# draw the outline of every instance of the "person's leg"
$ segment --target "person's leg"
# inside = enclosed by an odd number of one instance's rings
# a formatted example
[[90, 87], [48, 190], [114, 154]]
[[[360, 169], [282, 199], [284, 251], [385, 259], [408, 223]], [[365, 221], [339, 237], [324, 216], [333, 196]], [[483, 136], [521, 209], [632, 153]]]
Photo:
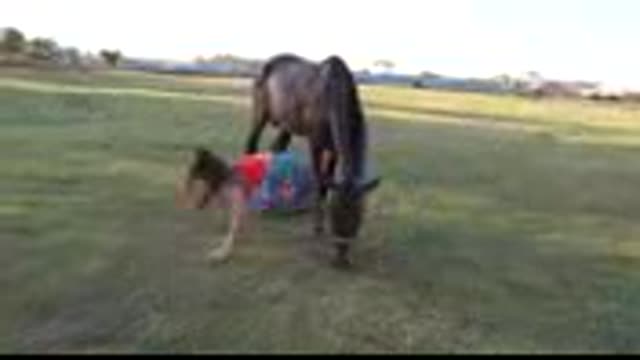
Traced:
[[234, 242], [242, 228], [244, 224], [247, 213], [246, 200], [244, 192], [241, 186], [237, 185], [233, 185], [225, 190], [229, 204], [230, 216], [230, 222], [228, 232], [223, 241], [222, 245], [210, 252], [208, 258], [213, 261], [224, 261], [229, 257], [233, 249]]

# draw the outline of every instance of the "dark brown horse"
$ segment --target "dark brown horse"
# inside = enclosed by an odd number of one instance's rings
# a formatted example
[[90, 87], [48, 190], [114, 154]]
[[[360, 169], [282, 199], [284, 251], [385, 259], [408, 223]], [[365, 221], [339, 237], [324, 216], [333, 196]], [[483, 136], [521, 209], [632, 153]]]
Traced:
[[[379, 178], [369, 180], [365, 179], [367, 159], [367, 126], [361, 105], [356, 83], [350, 70], [341, 58], [333, 55], [320, 63], [314, 63], [294, 55], [284, 54], [270, 59], [264, 66], [254, 85], [253, 94], [254, 118], [253, 128], [246, 145], [246, 153], [257, 153], [260, 136], [266, 125], [270, 124], [279, 129], [279, 133], [272, 147], [273, 152], [287, 149], [293, 135], [307, 137], [316, 181], [318, 186], [314, 222], [314, 228], [317, 235], [324, 232], [325, 204], [329, 189], [333, 190], [330, 198], [329, 215], [333, 233], [336, 237], [337, 264], [348, 265], [349, 239], [357, 237], [362, 223], [365, 195], [379, 185]], [[341, 178], [336, 181], [334, 173], [338, 164]]]

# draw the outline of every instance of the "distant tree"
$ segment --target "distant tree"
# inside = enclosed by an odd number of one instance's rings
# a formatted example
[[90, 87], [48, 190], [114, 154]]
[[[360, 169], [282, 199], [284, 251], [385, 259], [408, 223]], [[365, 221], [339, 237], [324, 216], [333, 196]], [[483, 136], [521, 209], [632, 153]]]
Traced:
[[226, 54], [218, 54], [214, 56], [212, 60], [215, 61], [229, 62], [233, 62], [237, 60], [237, 57], [232, 54], [224, 53]]
[[510, 75], [506, 74], [501, 74], [494, 77], [493, 80], [501, 86], [505, 88], [508, 88], [512, 86], [515, 82], [515, 81]]
[[92, 67], [102, 65], [103, 61], [99, 55], [100, 54], [95, 54], [89, 51], [87, 51], [80, 54], [82, 63], [85, 65]]
[[59, 53], [59, 48], [57, 44], [54, 40], [50, 39], [37, 37], [33, 39], [28, 43], [27, 50], [27, 54], [31, 57], [38, 60], [45, 60], [49, 61], [54, 59]]
[[23, 33], [19, 30], [10, 26], [9, 28], [0, 29], [0, 50], [5, 52], [14, 54], [23, 52], [25, 48], [26, 44], [26, 39]]
[[82, 65], [82, 56], [79, 50], [73, 47], [66, 48], [60, 50], [60, 54], [61, 60], [65, 66], [66, 65], [73, 67], [78, 67]]
[[375, 67], [379, 67], [384, 69], [388, 72], [394, 69], [395, 67], [395, 63], [390, 60], [385, 59], [382, 59], [375, 61], [374, 64]]
[[122, 57], [122, 55], [120, 51], [116, 50], [100, 50], [100, 55], [106, 63], [113, 67], [117, 66]]
[[539, 72], [535, 71], [528, 71], [526, 74], [527, 80], [534, 83], [541, 82], [543, 79], [542, 75]]
[[441, 76], [433, 72], [429, 71], [424, 71], [419, 74], [420, 78], [425, 79], [436, 79], [441, 77]]

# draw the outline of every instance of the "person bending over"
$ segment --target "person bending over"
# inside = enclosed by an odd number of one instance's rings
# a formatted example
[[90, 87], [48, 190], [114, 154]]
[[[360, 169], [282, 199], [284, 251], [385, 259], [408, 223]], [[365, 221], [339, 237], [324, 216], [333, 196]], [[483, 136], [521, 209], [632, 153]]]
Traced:
[[296, 152], [288, 151], [275, 153], [267, 152], [250, 155], [244, 155], [230, 165], [220, 157], [203, 148], [197, 148], [183, 178], [178, 182], [177, 195], [177, 205], [182, 208], [202, 210], [213, 206], [230, 210], [230, 222], [228, 231], [221, 246], [208, 253], [208, 259], [214, 261], [225, 261], [230, 255], [236, 238], [244, 223], [249, 211], [258, 211], [279, 210], [292, 211], [305, 210], [312, 206], [313, 196], [313, 179], [310, 168]]

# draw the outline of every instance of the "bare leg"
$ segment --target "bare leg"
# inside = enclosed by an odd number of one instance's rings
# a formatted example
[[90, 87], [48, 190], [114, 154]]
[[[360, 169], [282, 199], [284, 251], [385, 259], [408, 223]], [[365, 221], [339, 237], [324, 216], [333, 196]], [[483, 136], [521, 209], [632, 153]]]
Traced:
[[228, 191], [228, 197], [230, 204], [230, 224], [228, 233], [225, 238], [222, 245], [218, 248], [210, 252], [208, 256], [209, 260], [216, 261], [224, 261], [229, 257], [233, 249], [234, 242], [239, 231], [240, 231], [246, 216], [245, 199], [242, 188], [238, 186], [232, 186]]

